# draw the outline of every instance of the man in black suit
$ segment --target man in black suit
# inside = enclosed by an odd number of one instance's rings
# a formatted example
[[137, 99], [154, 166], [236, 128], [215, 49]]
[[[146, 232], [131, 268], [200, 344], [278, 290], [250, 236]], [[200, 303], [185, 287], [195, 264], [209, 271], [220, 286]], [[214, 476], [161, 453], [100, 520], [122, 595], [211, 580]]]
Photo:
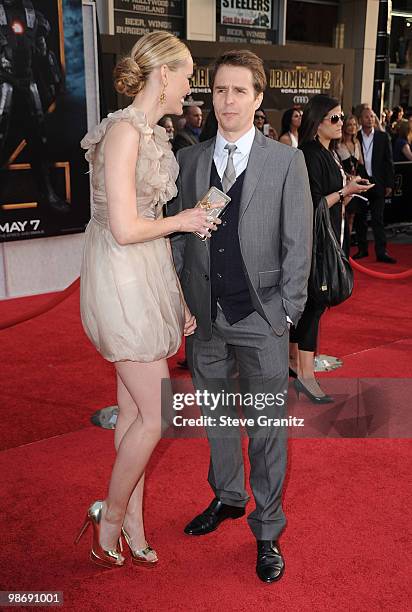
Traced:
[[[397, 261], [386, 252], [386, 238], [384, 224], [384, 212], [385, 198], [392, 194], [394, 178], [394, 170], [390, 140], [386, 132], [374, 130], [375, 120], [375, 114], [371, 108], [364, 108], [360, 117], [361, 129], [358, 135], [362, 150], [366, 170], [370, 180], [376, 186], [368, 192], [371, 214], [371, 223], [374, 235], [377, 261], [393, 264]], [[355, 217], [355, 226], [358, 242], [358, 252], [354, 255], [354, 259], [360, 259], [368, 256], [367, 227], [367, 211], [365, 206]]]
[[184, 107], [184, 116], [186, 121], [185, 128], [178, 132], [173, 142], [173, 150], [175, 153], [180, 149], [199, 143], [199, 137], [201, 132], [202, 118], [202, 111], [200, 107], [193, 105]]

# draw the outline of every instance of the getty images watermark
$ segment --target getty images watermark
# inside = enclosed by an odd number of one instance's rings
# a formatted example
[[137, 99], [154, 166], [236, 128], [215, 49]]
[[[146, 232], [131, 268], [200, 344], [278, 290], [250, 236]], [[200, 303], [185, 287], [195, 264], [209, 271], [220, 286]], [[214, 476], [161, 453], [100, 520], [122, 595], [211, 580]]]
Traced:
[[171, 392], [169, 397], [171, 408], [168, 413], [167, 421], [169, 429], [167, 435], [195, 437], [206, 427], [209, 435], [224, 436], [239, 435], [239, 428], [246, 430], [249, 436], [267, 435], [269, 430], [276, 428], [293, 428], [304, 427], [304, 418], [297, 416], [286, 414], [287, 400], [287, 390], [277, 392], [230, 391], [223, 389], [218, 390], [214, 389], [191, 390], [180, 392]]
[[201, 390], [195, 390], [189, 377], [162, 381], [162, 414], [163, 436], [169, 438], [200, 437], [223, 436], [254, 435], [286, 435], [292, 438], [376, 438], [398, 439], [412, 438], [412, 412], [410, 408], [410, 399], [412, 395], [412, 379], [364, 378], [326, 378], [322, 379], [322, 387], [334, 400], [330, 403], [316, 406], [305, 396], [298, 397], [289, 380], [289, 394], [285, 387], [285, 381], [244, 379], [208, 380]]

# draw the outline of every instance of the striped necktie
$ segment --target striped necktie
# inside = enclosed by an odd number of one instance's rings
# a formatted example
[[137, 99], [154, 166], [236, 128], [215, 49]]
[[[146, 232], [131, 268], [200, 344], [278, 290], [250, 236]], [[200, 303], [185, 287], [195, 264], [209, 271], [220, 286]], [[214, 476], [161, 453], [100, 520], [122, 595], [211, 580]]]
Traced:
[[222, 179], [222, 184], [223, 190], [226, 194], [235, 182], [236, 180], [236, 174], [234, 165], [233, 160], [233, 156], [238, 146], [232, 144], [228, 144], [224, 147], [228, 152], [228, 158], [227, 163]]

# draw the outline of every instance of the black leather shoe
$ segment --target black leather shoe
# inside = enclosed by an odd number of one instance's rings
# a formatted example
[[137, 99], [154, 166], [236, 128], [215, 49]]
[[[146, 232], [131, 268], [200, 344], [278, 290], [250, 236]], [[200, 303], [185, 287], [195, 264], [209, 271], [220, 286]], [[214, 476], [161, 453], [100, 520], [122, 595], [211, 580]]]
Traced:
[[381, 262], [391, 264], [396, 264], [397, 262], [397, 260], [386, 253], [381, 256], [377, 257], [377, 262]]
[[245, 515], [245, 507], [236, 507], [225, 504], [216, 498], [215, 498], [207, 509], [196, 517], [185, 527], [184, 532], [189, 535], [204, 535], [214, 531], [217, 529], [221, 522], [227, 519], [236, 519]]
[[257, 558], [256, 571], [257, 575], [263, 582], [270, 583], [277, 581], [282, 577], [285, 567], [284, 559], [281, 553], [278, 543], [270, 540], [257, 540]]
[[368, 257], [368, 251], [360, 250], [358, 250], [358, 251], [353, 257], [354, 260], [362, 259], [363, 258]]

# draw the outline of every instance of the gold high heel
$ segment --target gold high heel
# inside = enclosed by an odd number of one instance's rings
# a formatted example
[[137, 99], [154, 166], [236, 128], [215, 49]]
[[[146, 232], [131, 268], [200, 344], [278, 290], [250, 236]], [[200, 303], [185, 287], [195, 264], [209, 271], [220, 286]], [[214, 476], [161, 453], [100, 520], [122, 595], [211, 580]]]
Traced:
[[[75, 540], [76, 545], [87, 529], [90, 523], [92, 524], [93, 530], [93, 541], [90, 553], [90, 559], [98, 565], [106, 567], [118, 567], [124, 565], [124, 559], [117, 549], [111, 550], [105, 550], [100, 544], [100, 534], [103, 503], [102, 501], [95, 501], [89, 508], [84, 523]], [[123, 550], [121, 537], [119, 537], [119, 546], [121, 553]]]
[[[132, 539], [127, 532], [123, 526], [122, 528], [122, 532], [127, 543], [130, 549], [132, 557], [132, 562], [136, 564], [143, 564], [148, 566], [152, 566], [158, 562], [157, 554], [155, 550], [151, 548], [149, 544], [146, 541], [146, 548], [142, 549], [136, 549], [132, 547]], [[147, 558], [150, 553], [154, 553], [155, 557], [154, 559]]]

